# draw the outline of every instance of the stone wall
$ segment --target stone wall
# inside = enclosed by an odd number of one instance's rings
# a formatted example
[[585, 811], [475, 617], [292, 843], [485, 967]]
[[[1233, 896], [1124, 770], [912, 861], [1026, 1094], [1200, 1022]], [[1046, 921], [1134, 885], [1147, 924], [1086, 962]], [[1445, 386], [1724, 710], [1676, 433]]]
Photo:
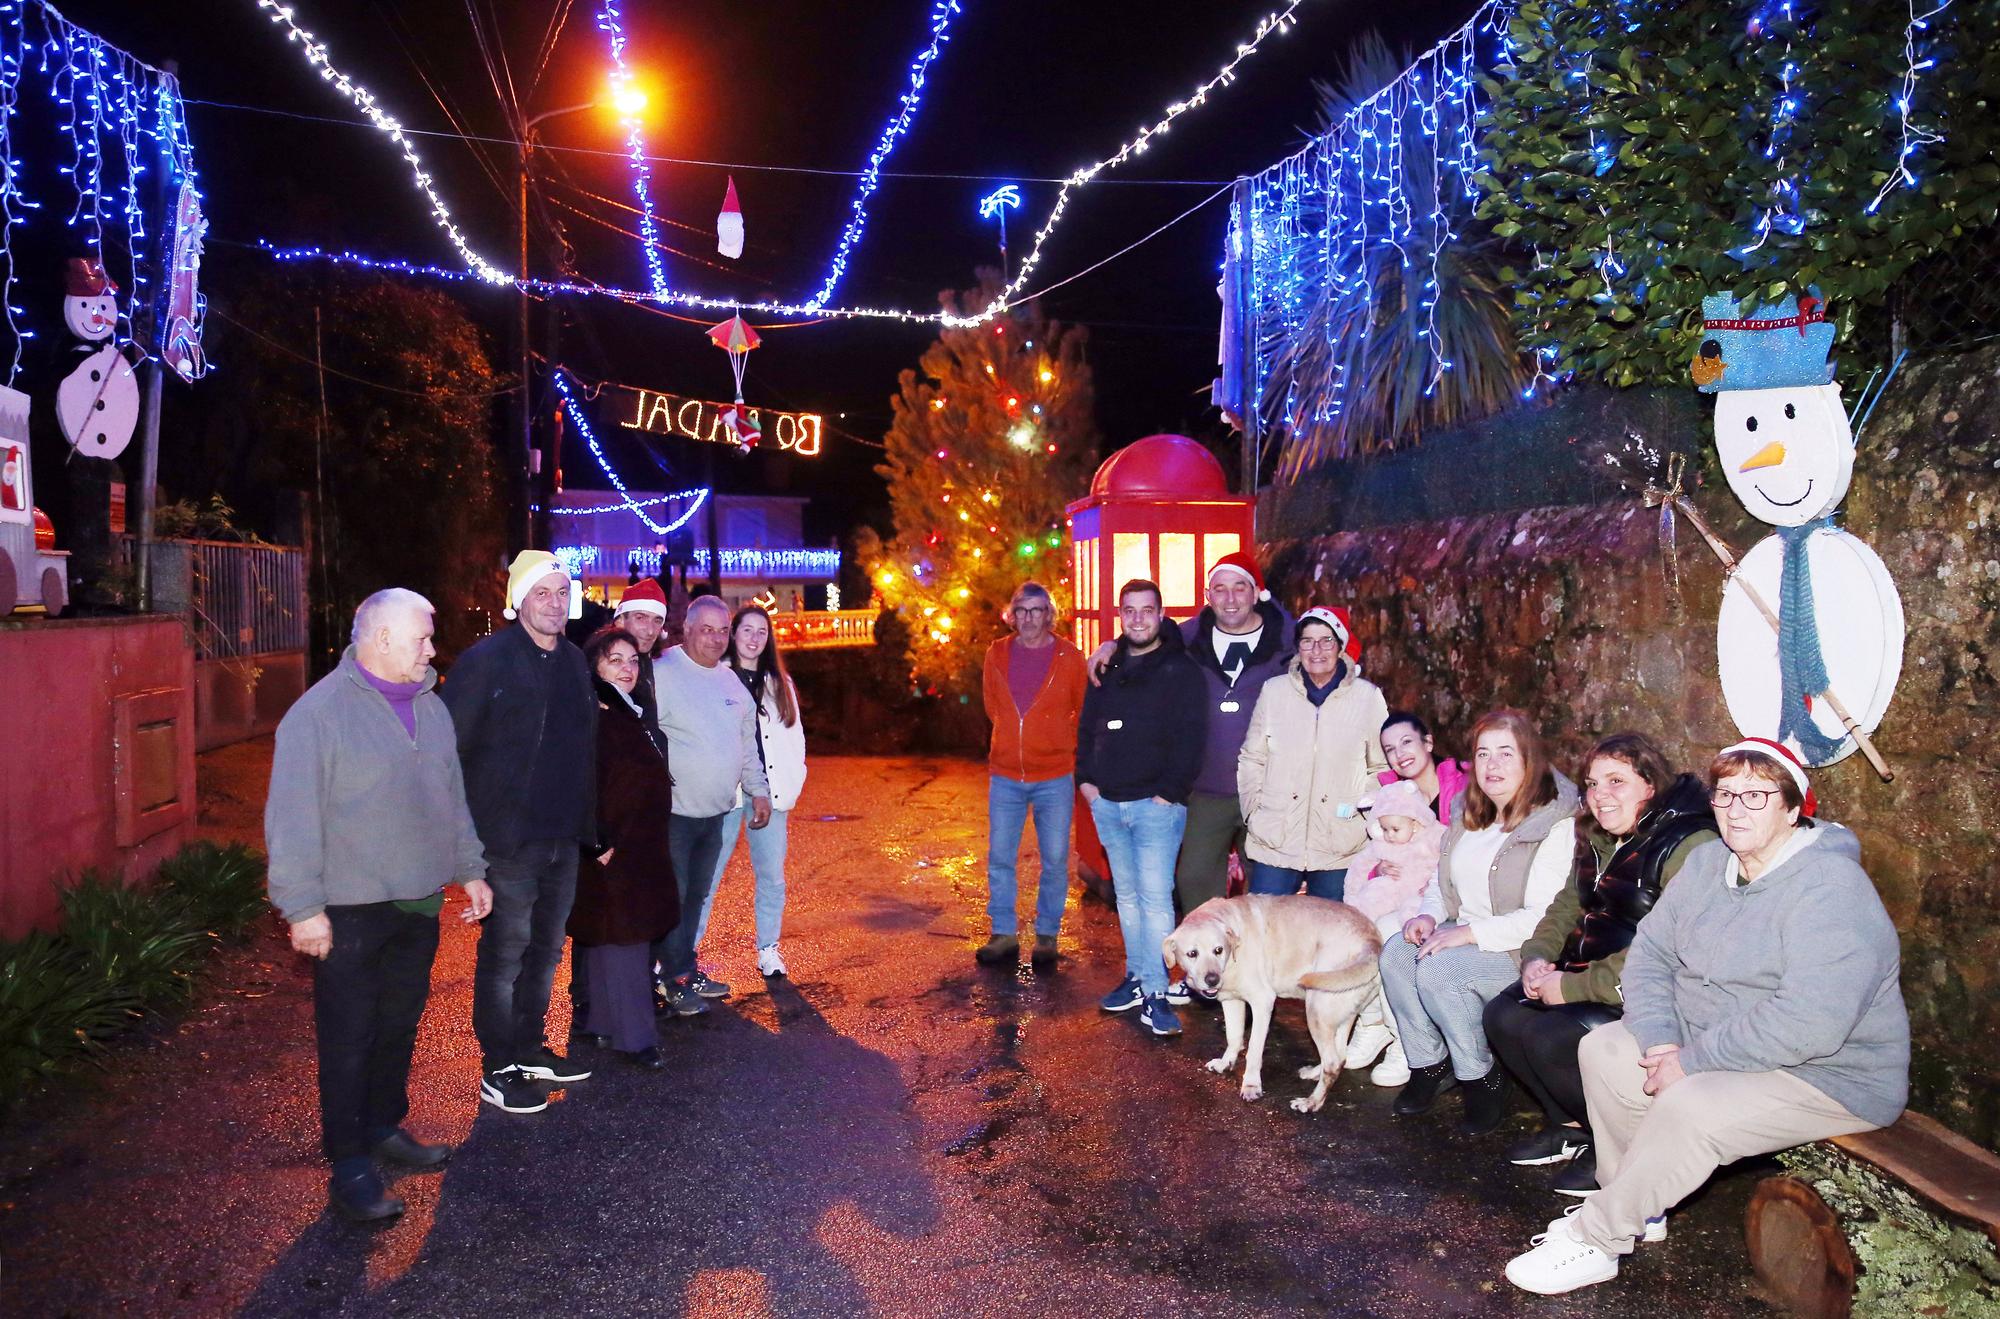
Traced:
[[[2000, 1140], [2000, 698], [1993, 665], [2000, 636], [2000, 347], [1905, 368], [1865, 430], [1844, 524], [1880, 553], [1901, 590], [1908, 632], [1901, 684], [1876, 739], [1897, 777], [1883, 784], [1859, 755], [1815, 775], [1824, 815], [1856, 828], [1866, 864], [1904, 938], [1903, 982], [1917, 1042], [1914, 1105], [1990, 1147]], [[1630, 500], [1342, 531], [1265, 543], [1271, 586], [1291, 607], [1342, 602], [1352, 607], [1368, 675], [1383, 686], [1392, 706], [1416, 707], [1438, 726], [1441, 746], [1462, 754], [1464, 731], [1485, 707], [1510, 703], [1531, 712], [1557, 743], [1567, 770], [1600, 734], [1630, 726], [1653, 734], [1689, 769], [1734, 737], [1716, 678], [1715, 621], [1722, 580], [1719, 564], [1685, 523], [1678, 534], [1682, 608], [1674, 611], [1655, 513]], [[1711, 523], [1741, 551], [1766, 533], [1718, 486], [1697, 499]]]

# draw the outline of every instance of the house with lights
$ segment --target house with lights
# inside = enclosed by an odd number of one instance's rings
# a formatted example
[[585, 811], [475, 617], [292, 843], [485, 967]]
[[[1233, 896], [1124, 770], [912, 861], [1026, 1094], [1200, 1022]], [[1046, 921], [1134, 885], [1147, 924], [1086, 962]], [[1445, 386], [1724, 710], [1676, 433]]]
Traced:
[[[707, 509], [694, 509], [686, 497], [634, 490], [627, 496], [614, 491], [570, 489], [558, 494], [550, 508], [550, 546], [593, 600], [614, 607], [629, 584], [643, 577], [659, 576], [672, 567], [677, 552], [686, 559], [689, 584], [709, 580], [709, 548], [706, 543]], [[720, 543], [722, 594], [733, 607], [758, 599], [775, 612], [820, 611], [839, 608], [836, 583], [842, 559], [838, 547], [805, 544], [802, 531], [804, 496], [714, 495]], [[675, 529], [664, 535], [653, 528], [663, 525]]]

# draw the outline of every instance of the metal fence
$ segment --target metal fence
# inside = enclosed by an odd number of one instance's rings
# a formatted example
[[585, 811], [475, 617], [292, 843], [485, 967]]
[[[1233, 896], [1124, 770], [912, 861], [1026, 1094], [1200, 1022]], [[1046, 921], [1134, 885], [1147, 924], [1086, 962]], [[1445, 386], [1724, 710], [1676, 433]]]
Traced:
[[152, 571], [156, 607], [163, 611], [185, 613], [190, 621], [198, 660], [227, 659], [306, 649], [308, 635], [305, 556], [301, 548], [208, 541], [173, 540], [154, 543]]
[[1965, 233], [1945, 248], [1917, 263], [1898, 281], [1892, 297], [1893, 351], [1906, 349], [1917, 356], [1963, 350], [2000, 336], [2000, 224]]

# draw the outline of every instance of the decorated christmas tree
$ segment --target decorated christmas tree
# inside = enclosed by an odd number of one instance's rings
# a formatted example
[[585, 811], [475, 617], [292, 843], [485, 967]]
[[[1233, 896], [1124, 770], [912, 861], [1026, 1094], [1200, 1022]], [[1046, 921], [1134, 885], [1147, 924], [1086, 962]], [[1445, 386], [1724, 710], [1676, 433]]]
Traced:
[[[912, 677], [924, 692], [976, 696], [984, 649], [1005, 629], [1000, 616], [1015, 586], [1028, 577], [1047, 585], [1062, 616], [1071, 604], [1066, 504], [1083, 494], [1095, 465], [1097, 444], [1090, 370], [1084, 361], [1085, 330], [1048, 321], [1032, 302], [978, 327], [946, 329], [921, 357], [919, 370], [902, 372], [882, 466], [891, 494], [894, 535], [887, 543], [864, 531], [859, 548], [877, 592], [907, 630]], [[998, 291], [985, 271], [982, 287], [943, 301], [952, 309], [987, 307]]]

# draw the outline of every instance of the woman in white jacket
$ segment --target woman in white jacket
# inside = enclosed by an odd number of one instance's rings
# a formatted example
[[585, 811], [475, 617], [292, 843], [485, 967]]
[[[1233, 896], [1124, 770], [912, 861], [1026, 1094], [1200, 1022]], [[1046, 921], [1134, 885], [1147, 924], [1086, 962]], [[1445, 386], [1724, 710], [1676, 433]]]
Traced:
[[[735, 672], [757, 701], [759, 750], [770, 785], [772, 808], [770, 820], [764, 827], [749, 829], [749, 850], [755, 878], [754, 908], [758, 969], [765, 978], [788, 974], [779, 950], [786, 885], [785, 872], [788, 818], [807, 777], [805, 739], [796, 690], [786, 670], [768, 613], [760, 606], [746, 605], [735, 613], [724, 661]], [[723, 817], [721, 848], [708, 902], [700, 916], [704, 932], [713, 899], [749, 813], [749, 803], [740, 799], [737, 806]]]

